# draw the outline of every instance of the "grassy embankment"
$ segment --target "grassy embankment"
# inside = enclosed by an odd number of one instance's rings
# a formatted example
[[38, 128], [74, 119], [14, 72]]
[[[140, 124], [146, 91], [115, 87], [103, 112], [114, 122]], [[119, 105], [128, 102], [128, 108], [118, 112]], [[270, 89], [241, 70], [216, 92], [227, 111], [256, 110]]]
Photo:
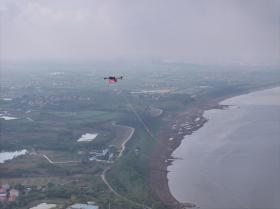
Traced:
[[124, 154], [112, 167], [107, 174], [107, 178], [109, 182], [116, 191], [128, 199], [144, 205], [140, 207], [136, 204], [126, 201], [121, 198], [115, 197], [111, 199], [111, 203], [114, 208], [125, 208], [130, 209], [142, 208], [146, 205], [155, 209], [160, 208], [162, 209], [166, 207], [152, 195], [150, 188], [150, 157], [156, 142], [156, 135], [165, 117], [170, 117], [170, 114], [174, 115], [184, 108], [188, 104], [191, 102], [188, 95], [173, 95], [172, 99], [164, 98], [160, 101], [160, 107], [168, 111], [164, 113], [164, 116], [160, 118], [155, 118], [149, 117], [140, 109], [142, 105], [135, 105], [134, 107], [138, 108], [138, 111], [153, 133], [153, 138], [146, 131], [140, 121], [131, 121], [130, 126], [134, 126], [136, 130], [134, 135], [127, 145], [127, 148]]

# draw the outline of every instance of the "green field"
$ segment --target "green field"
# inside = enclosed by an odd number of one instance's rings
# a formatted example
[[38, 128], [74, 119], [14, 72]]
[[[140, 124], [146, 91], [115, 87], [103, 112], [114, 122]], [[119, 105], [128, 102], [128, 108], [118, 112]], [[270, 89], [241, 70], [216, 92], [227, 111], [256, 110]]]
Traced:
[[[71, 203], [79, 202], [94, 201], [98, 203], [102, 209], [107, 208], [109, 200], [113, 209], [130, 209], [143, 208], [138, 204], [150, 206], [155, 209], [166, 208], [151, 192], [149, 181], [150, 168], [149, 163], [151, 155], [157, 139], [157, 134], [165, 122], [174, 117], [189, 105], [215, 97], [249, 91], [256, 89], [280, 85], [280, 73], [277, 67], [267, 67], [265, 73], [263, 67], [253, 67], [236, 66], [234, 71], [230, 71], [230, 67], [179, 64], [149, 64], [137, 66], [132, 69], [126, 65], [117, 65], [116, 68], [121, 69], [125, 79], [113, 86], [103, 82], [104, 74], [116, 73], [103, 66], [91, 66], [80, 71], [70, 66], [66, 68], [61, 66], [66, 71], [63, 76], [51, 76], [53, 65], [45, 66], [38, 71], [39, 66], [24, 66], [30, 70], [21, 71], [22, 66], [13, 72], [3, 66], [1, 82], [1, 98], [14, 98], [9, 101], [0, 100], [0, 114], [20, 118], [15, 120], [8, 120], [0, 119], [0, 143], [1, 151], [11, 151], [27, 149], [29, 154], [12, 160], [0, 165], [0, 175], [1, 183], [9, 183], [15, 187], [20, 188], [21, 196], [15, 203], [1, 203], [0, 207], [5, 209], [28, 208], [42, 201], [58, 203], [63, 209]], [[135, 133], [131, 139], [126, 145], [126, 149], [120, 158], [116, 157], [123, 136], [113, 123], [135, 128]], [[108, 156], [103, 156], [103, 161], [90, 161], [93, 152], [101, 152], [105, 149], [114, 154], [113, 163], [106, 160]], [[109, 183], [123, 197], [119, 197], [111, 193], [100, 177], [103, 171], [110, 166], [106, 176]], [[86, 133], [98, 133], [97, 138], [90, 142], [77, 142], [78, 137]], [[157, 91], [162, 89], [168, 89], [173, 90], [165, 93], [131, 94], [132, 91], [151, 90]], [[160, 117], [154, 117], [150, 110], [150, 106], [164, 110]], [[148, 135], [140, 119], [136, 116], [135, 111], [153, 133], [154, 137]], [[52, 164], [41, 155], [45, 155], [55, 162], [75, 161], [72, 163]], [[31, 192], [26, 192], [26, 188], [32, 188]]]

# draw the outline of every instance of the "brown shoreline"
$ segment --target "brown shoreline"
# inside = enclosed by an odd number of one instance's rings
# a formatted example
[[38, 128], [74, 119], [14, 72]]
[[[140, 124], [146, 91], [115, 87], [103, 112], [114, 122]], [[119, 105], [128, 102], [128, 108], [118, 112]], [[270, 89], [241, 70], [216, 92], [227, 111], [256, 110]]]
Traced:
[[[219, 103], [224, 100], [229, 98], [243, 94], [249, 92], [238, 92], [230, 94], [200, 101], [188, 106], [185, 111], [181, 112], [174, 118], [167, 122], [165, 124], [161, 129], [157, 137], [157, 142], [150, 159], [150, 167], [151, 171], [150, 176], [150, 187], [153, 195], [157, 198], [169, 209], [179, 209], [196, 207], [195, 203], [182, 203], [175, 199], [169, 190], [167, 174], [168, 172], [167, 167], [172, 164], [174, 159], [171, 155], [176, 148], [179, 147], [185, 135], [189, 135], [203, 126], [207, 121], [203, 116], [204, 111], [212, 109], [222, 109], [228, 106], [220, 105]], [[199, 120], [196, 118], [200, 118]]]

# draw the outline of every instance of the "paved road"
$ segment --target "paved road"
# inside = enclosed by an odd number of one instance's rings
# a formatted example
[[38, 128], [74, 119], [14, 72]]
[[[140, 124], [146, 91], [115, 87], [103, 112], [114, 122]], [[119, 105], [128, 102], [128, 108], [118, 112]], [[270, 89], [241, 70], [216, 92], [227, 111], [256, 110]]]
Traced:
[[61, 164], [76, 163], [80, 163], [80, 161], [52, 161], [47, 155], [40, 153], [37, 151], [32, 147], [31, 148], [33, 153], [35, 153], [35, 155], [40, 156], [44, 158], [51, 164]]
[[151, 207], [145, 206], [144, 205], [129, 199], [119, 193], [115, 190], [113, 188], [107, 180], [106, 178], [106, 174], [111, 168], [111, 166], [109, 166], [102, 172], [101, 177], [102, 181], [103, 181], [111, 192], [118, 197], [126, 201], [131, 203], [144, 209], [152, 209]]
[[80, 161], [52, 161], [49, 157], [44, 154], [38, 153], [37, 151], [37, 153], [43, 157], [51, 164], [61, 164], [76, 163], [80, 163]]

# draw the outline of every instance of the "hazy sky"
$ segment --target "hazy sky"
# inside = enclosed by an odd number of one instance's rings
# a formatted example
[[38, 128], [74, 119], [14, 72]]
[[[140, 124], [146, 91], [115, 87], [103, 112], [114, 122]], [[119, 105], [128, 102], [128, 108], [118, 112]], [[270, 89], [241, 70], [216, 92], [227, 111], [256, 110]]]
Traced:
[[0, 55], [2, 60], [26, 60], [83, 61], [115, 59], [138, 59], [155, 58], [170, 61], [178, 61], [208, 63], [222, 63], [271, 64], [280, 64], [280, 0], [74, 0], [0, 0], [1, 23], [0, 30]]

